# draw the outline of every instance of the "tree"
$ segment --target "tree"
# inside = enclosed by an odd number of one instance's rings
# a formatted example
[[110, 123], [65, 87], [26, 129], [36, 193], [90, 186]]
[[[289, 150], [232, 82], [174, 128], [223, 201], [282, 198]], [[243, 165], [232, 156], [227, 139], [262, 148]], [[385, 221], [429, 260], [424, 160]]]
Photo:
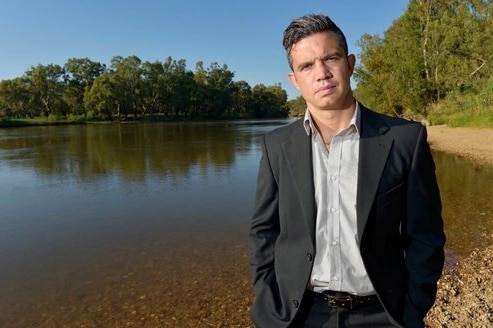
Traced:
[[301, 96], [298, 96], [297, 98], [288, 101], [287, 105], [289, 109], [289, 115], [292, 116], [297, 117], [301, 117], [303, 116], [305, 112], [307, 107], [305, 99]]
[[272, 86], [266, 86], [262, 84], [258, 84], [252, 88], [253, 106], [254, 106], [252, 111], [254, 116], [257, 118], [265, 118], [286, 117], [289, 110], [286, 104], [287, 100], [287, 95], [286, 91], [281, 88], [280, 84]]
[[26, 78], [16, 78], [11, 80], [5, 80], [0, 82], [0, 116], [7, 117], [32, 117], [35, 115], [30, 111], [29, 98], [30, 100]]
[[233, 83], [231, 87], [232, 91], [231, 108], [231, 113], [237, 115], [245, 115], [249, 113], [249, 108], [252, 108], [252, 93], [250, 85], [246, 81], [242, 80]]
[[64, 67], [65, 73], [64, 79], [65, 85], [65, 91], [63, 97], [69, 108], [71, 113], [77, 115], [85, 114], [84, 98], [85, 94], [89, 91], [95, 79], [105, 71], [105, 66], [98, 62], [91, 61], [87, 58], [73, 58], [68, 60]]
[[179, 117], [183, 114], [187, 115], [191, 111], [192, 95], [192, 91], [195, 87], [195, 84], [193, 72], [186, 70], [186, 61], [183, 59], [176, 61], [168, 57], [166, 66], [167, 70], [165, 84], [167, 88], [168, 96], [168, 105], [171, 111], [174, 113], [175, 117]]
[[30, 105], [35, 113], [42, 116], [59, 115], [64, 115], [67, 110], [67, 106], [62, 97], [64, 89], [63, 79], [64, 71], [62, 67], [54, 64], [44, 66], [40, 64], [26, 72], [25, 76], [28, 82], [28, 91], [30, 95]]
[[385, 33], [384, 37], [364, 35], [359, 41], [362, 49], [360, 63], [355, 71], [355, 79], [358, 84], [355, 94], [370, 106], [377, 108], [383, 111], [400, 115], [404, 112], [413, 114], [426, 115], [428, 109], [448, 95], [469, 92], [478, 93], [485, 85], [488, 78], [493, 72], [493, 67], [490, 63], [493, 55], [493, 37], [489, 31], [493, 28], [492, 13], [493, 9], [492, 1], [486, 0], [411, 0], [405, 14], [397, 19]]
[[214, 62], [210, 66], [207, 71], [207, 77], [206, 79], [212, 103], [207, 114], [209, 118], [219, 118], [227, 114], [229, 108], [231, 108], [232, 102], [232, 97], [231, 99], [234, 73], [229, 70], [227, 65], [220, 66], [219, 64]]
[[117, 97], [119, 85], [115, 80], [115, 76], [113, 72], [105, 72], [97, 77], [94, 81], [91, 87], [85, 96], [85, 102], [86, 111], [91, 112], [95, 112], [98, 117], [108, 120], [112, 119], [113, 115], [119, 116], [121, 104], [118, 95]]
[[143, 100], [143, 114], [148, 114], [151, 118], [157, 113], [164, 113], [164, 102], [167, 97], [166, 90], [164, 83], [164, 68], [162, 63], [158, 61], [152, 62], [144, 62], [142, 65], [142, 84], [143, 92], [142, 90]]
[[143, 111], [143, 96], [144, 94], [143, 90], [141, 60], [136, 56], [131, 56], [124, 58], [120, 56], [114, 56], [111, 61], [111, 66], [114, 76], [114, 91], [117, 98], [118, 108], [117, 116], [120, 118], [126, 118], [128, 114], [133, 114], [135, 118]]

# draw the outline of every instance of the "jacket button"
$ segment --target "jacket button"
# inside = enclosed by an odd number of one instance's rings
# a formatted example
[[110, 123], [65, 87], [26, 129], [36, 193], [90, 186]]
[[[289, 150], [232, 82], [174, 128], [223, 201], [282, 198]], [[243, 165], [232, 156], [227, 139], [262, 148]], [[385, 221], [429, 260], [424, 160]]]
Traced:
[[307, 256], [308, 261], [312, 262], [313, 260], [313, 255], [310, 253], [308, 253]]
[[296, 300], [294, 300], [292, 301], [293, 307], [298, 308], [299, 304], [300, 303]]

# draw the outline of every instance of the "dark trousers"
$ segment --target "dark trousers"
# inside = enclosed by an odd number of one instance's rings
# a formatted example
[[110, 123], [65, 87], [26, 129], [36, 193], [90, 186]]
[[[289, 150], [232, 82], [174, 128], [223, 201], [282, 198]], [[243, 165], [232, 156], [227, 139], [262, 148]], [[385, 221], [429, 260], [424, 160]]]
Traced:
[[300, 308], [294, 320], [289, 328], [332, 328], [359, 327], [363, 328], [374, 327], [388, 328], [395, 327], [390, 321], [382, 305], [378, 302], [360, 307], [356, 309], [350, 309], [329, 307], [327, 303], [320, 299], [313, 297], [311, 293], [306, 293]]

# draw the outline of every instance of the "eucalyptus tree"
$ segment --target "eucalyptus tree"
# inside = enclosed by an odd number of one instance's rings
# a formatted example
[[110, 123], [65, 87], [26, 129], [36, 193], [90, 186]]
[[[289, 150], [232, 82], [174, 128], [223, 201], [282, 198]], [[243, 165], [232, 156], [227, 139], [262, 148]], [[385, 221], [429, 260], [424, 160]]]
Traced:
[[144, 98], [143, 101], [143, 113], [150, 116], [151, 120], [155, 114], [164, 112], [164, 103], [166, 98], [166, 88], [164, 84], [164, 74], [165, 74], [163, 65], [160, 61], [150, 62], [147, 61], [142, 64], [142, 84], [143, 88], [142, 93]]
[[251, 87], [244, 79], [239, 81], [234, 81], [231, 87], [232, 91], [231, 98], [231, 113], [234, 115], [239, 115], [244, 116], [248, 114], [252, 106], [252, 96]]
[[85, 96], [84, 102], [87, 113], [94, 113], [96, 117], [107, 120], [111, 120], [115, 114], [118, 118], [120, 115], [120, 109], [122, 106], [121, 100], [118, 94], [118, 90], [120, 87], [115, 79], [115, 74], [107, 70], [95, 79]]
[[206, 71], [206, 81], [210, 97], [209, 100], [211, 105], [208, 109], [207, 116], [210, 118], [219, 118], [225, 115], [232, 106], [232, 90], [234, 73], [228, 69], [227, 65], [220, 66], [217, 62], [213, 62]]
[[25, 78], [19, 77], [11, 80], [4, 80], [0, 82], [0, 117], [33, 117], [35, 113], [30, 110], [32, 109], [29, 105], [30, 96], [27, 87], [27, 82]]
[[191, 96], [191, 113], [192, 117], [198, 118], [206, 116], [207, 109], [211, 106], [209, 102], [207, 82], [207, 74], [203, 61], [198, 61], [195, 66], [194, 77], [195, 87], [192, 91]]
[[355, 94], [369, 105], [383, 111], [401, 114], [405, 111], [412, 114], [426, 115], [430, 106], [451, 94], [458, 94], [468, 90], [477, 92], [493, 72], [491, 62], [493, 54], [493, 37], [490, 32], [493, 28], [492, 15], [492, 1], [485, 0], [411, 0], [405, 13], [395, 21], [385, 33], [384, 37], [363, 35], [359, 42], [361, 49], [360, 60], [354, 76], [357, 83]]
[[25, 73], [25, 77], [28, 83], [28, 90], [30, 97], [30, 105], [34, 111], [36, 116], [64, 115], [67, 110], [67, 106], [63, 99], [64, 85], [63, 80], [64, 74], [64, 70], [60, 65], [52, 64], [47, 65], [38, 65], [32, 68]]
[[281, 88], [279, 84], [272, 86], [266, 86], [263, 84], [256, 84], [252, 89], [253, 106], [252, 113], [255, 118], [261, 118], [286, 117], [290, 109], [287, 106], [287, 94], [285, 90]]
[[358, 42], [359, 46], [362, 50], [359, 56], [359, 60], [353, 76], [354, 79], [357, 83], [357, 87], [354, 92], [356, 96], [368, 106], [383, 112], [391, 113], [392, 109], [392, 95], [387, 88], [388, 86], [386, 82], [387, 75], [392, 74], [392, 69], [388, 63], [388, 59], [384, 57], [383, 48], [384, 40], [377, 35], [364, 34]]
[[268, 86], [266, 90], [269, 95], [270, 95], [269, 99], [272, 101], [270, 102], [271, 108], [271, 113], [272, 117], [286, 117], [289, 112], [289, 108], [287, 105], [287, 100], [288, 98], [287, 93], [282, 87], [280, 83]]
[[91, 60], [87, 58], [70, 58], [64, 66], [65, 72], [64, 81], [66, 85], [63, 98], [68, 105], [72, 114], [80, 115], [85, 113], [84, 98], [85, 94], [89, 91], [95, 79], [103, 73], [105, 69], [105, 65]]
[[115, 89], [115, 95], [118, 100], [119, 108], [117, 115], [120, 118], [126, 118], [129, 114], [133, 114], [136, 117], [143, 112], [143, 94], [142, 71], [140, 58], [136, 56], [130, 56], [126, 57], [118, 56], [114, 56], [111, 61], [111, 71], [114, 77]]
[[450, 94], [458, 94], [466, 92], [477, 93], [491, 75], [493, 67], [491, 63], [493, 56], [493, 37], [490, 33], [493, 27], [492, 16], [492, 1], [486, 0], [479, 1], [461, 0], [415, 0], [410, 3], [408, 10], [409, 14], [413, 16], [418, 23], [420, 35], [420, 39], [418, 45], [424, 69], [423, 78], [427, 81], [428, 99], [430, 103], [436, 103]]
[[174, 60], [169, 56], [164, 63], [165, 71], [165, 83], [166, 88], [165, 91], [167, 95], [166, 107], [170, 109], [167, 114], [171, 114], [178, 118], [183, 115], [187, 115], [191, 112], [192, 102], [192, 96], [193, 90], [196, 86], [193, 72], [187, 69], [185, 59]]
[[470, 0], [468, 3], [468, 8], [471, 14], [470, 16], [474, 22], [471, 33], [467, 35], [469, 39], [468, 43], [468, 47], [471, 54], [471, 60], [472, 64], [469, 74], [471, 81], [481, 87], [488, 88], [489, 82], [493, 74], [493, 33], [490, 32], [493, 31], [493, 0]]

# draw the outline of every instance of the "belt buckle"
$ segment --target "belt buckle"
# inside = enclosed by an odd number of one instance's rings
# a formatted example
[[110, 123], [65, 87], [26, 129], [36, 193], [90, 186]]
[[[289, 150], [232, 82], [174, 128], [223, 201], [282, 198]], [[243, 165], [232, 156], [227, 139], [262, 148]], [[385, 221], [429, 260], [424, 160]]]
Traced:
[[353, 309], [353, 299], [349, 296], [326, 295], [327, 299], [327, 302], [330, 307], [340, 307], [349, 309]]

